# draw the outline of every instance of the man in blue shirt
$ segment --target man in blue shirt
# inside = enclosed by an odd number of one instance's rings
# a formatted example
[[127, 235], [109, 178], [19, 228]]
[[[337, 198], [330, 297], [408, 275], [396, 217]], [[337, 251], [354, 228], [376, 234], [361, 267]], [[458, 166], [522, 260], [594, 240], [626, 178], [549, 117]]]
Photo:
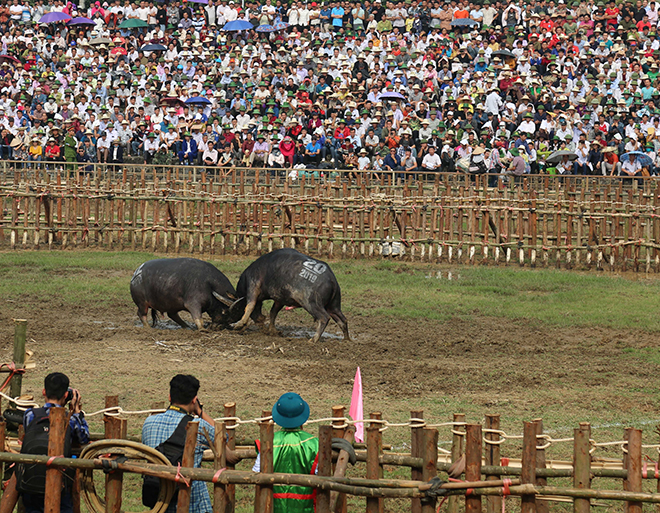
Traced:
[[321, 146], [318, 140], [318, 137], [315, 133], [312, 137], [312, 141], [306, 145], [305, 149], [305, 153], [304, 160], [305, 164], [313, 164], [317, 166], [320, 164], [321, 156]]
[[[194, 376], [178, 374], [170, 382], [170, 405], [164, 413], [150, 416], [145, 420], [142, 430], [142, 443], [154, 448], [170, 438], [181, 421], [187, 415], [200, 416], [197, 441], [194, 458], [194, 467], [201, 467], [204, 450], [209, 448], [209, 443], [204, 433], [205, 429], [208, 433], [210, 438], [214, 442], [214, 421], [204, 410], [197, 396], [201, 384]], [[199, 481], [194, 481], [191, 486], [190, 507], [190, 513], [208, 513], [212, 511], [212, 507], [206, 483]], [[237, 460], [233, 452], [227, 448], [227, 462], [234, 464]], [[175, 513], [177, 508], [177, 502], [172, 502], [165, 513]]]
[[332, 9], [326, 4], [321, 10], [319, 15], [323, 30], [326, 32], [328, 32], [332, 23], [331, 17]]
[[331, 5], [334, 5], [331, 11], [332, 24], [334, 31], [338, 32], [341, 28], [343, 24], [343, 17], [345, 13], [343, 8], [337, 1]]

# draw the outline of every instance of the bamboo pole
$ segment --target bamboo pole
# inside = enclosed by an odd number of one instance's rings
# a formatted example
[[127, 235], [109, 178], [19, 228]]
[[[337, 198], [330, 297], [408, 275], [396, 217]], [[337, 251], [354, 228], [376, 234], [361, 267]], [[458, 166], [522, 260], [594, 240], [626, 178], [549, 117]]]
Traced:
[[[49, 428], [48, 457], [61, 456], [64, 451], [65, 436], [68, 423], [67, 414], [65, 408], [50, 408], [49, 419]], [[45, 495], [44, 504], [44, 513], [59, 513], [62, 489], [62, 474], [59, 469], [48, 466], [46, 472], [46, 476], [45, 489], [49, 491]]]
[[[521, 480], [523, 485], [536, 483], [536, 449], [537, 445], [536, 430], [536, 426], [534, 422], [524, 422], [523, 440], [522, 469]], [[521, 513], [536, 513], [536, 505], [535, 494], [525, 494], [522, 496]]]
[[[319, 428], [319, 441], [318, 464], [318, 476], [332, 476], [332, 427], [328, 425], [321, 425]], [[316, 505], [316, 513], [330, 513], [330, 490], [320, 490], [317, 492]]]
[[[482, 449], [482, 429], [480, 424], [467, 424], [466, 429], [465, 456], [465, 481], [476, 481], [481, 479]], [[465, 509], [466, 513], [480, 513], [482, 510], [481, 497], [466, 493], [465, 504]]]
[[[487, 432], [485, 436], [486, 441], [484, 446], [485, 462], [486, 466], [494, 466], [500, 464], [500, 443], [488, 443], [488, 441], [499, 442], [500, 438], [499, 433]], [[502, 508], [502, 499], [497, 496], [488, 496], [486, 508], [487, 513], [500, 513]], [[500, 430], [500, 415], [496, 414], [487, 414], [485, 417], [485, 428], [491, 430]], [[486, 480], [497, 480], [497, 476], [492, 474], [486, 474]]]
[[[14, 334], [13, 361], [16, 369], [24, 369], [25, 363], [27, 324], [27, 320], [21, 319], [14, 319]], [[17, 373], [12, 378], [10, 388], [10, 395], [14, 398], [19, 397], [22, 393], [22, 373]]]
[[[590, 436], [591, 432], [589, 423], [581, 423], [579, 428], [574, 429], [574, 471], [573, 486], [577, 489], [586, 489], [590, 488], [590, 468], [591, 464], [590, 445]], [[573, 513], [589, 513], [590, 509], [590, 503], [589, 499], [577, 498], [574, 501]]]
[[[261, 500], [262, 500], [261, 485], [256, 485], [254, 492], [255, 496], [254, 503], [254, 513], [261, 513], [262, 509]], [[271, 412], [267, 410], [262, 410], [261, 414], [262, 418], [266, 418], [270, 416]], [[259, 455], [261, 452], [261, 447], [259, 450]], [[269, 458], [268, 454], [266, 457]], [[261, 422], [259, 425], [261, 426]], [[261, 431], [260, 434], [261, 436]]]
[[[353, 426], [348, 430], [343, 427], [345, 421], [338, 420], [332, 422], [333, 428], [332, 436], [345, 439], [350, 442], [353, 442], [355, 429]], [[347, 504], [346, 495], [333, 492], [330, 497], [330, 510], [334, 513], [347, 513]], [[333, 471], [335, 476], [344, 476], [348, 465], [348, 454], [341, 450], [337, 462]], [[343, 418], [345, 415], [345, 407], [341, 405], [332, 406], [332, 418]], [[321, 213], [318, 214], [321, 218]]]
[[[437, 470], [436, 466], [438, 449], [438, 430], [433, 428], [423, 428], [423, 441], [424, 451], [423, 455], [424, 463], [422, 470], [422, 481], [428, 482], [437, 475]], [[422, 513], [435, 513], [436, 501], [436, 497], [427, 497], [421, 501], [422, 507], [421, 509]]]
[[[199, 422], [192, 421], [187, 424], [186, 429], [186, 436], [184, 449], [180, 467], [194, 467], [194, 456], [197, 443], [197, 438], [199, 426]], [[178, 499], [176, 513], [189, 513], [190, 508], [191, 488], [192, 483], [188, 483], [188, 485], [184, 485], [179, 488]]]

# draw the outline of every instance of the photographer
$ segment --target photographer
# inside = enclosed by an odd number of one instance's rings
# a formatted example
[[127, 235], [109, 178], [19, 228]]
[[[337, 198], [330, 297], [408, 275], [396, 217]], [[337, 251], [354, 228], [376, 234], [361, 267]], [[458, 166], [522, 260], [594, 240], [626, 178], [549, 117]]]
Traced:
[[[69, 403], [70, 414], [65, 443], [65, 457], [71, 457], [71, 444], [84, 444], [89, 442], [89, 428], [84, 417], [80, 392], [69, 387], [69, 379], [64, 373], [54, 372], [45, 377], [43, 393], [46, 401], [44, 407], [30, 409], [25, 412], [23, 419], [25, 434], [21, 450], [22, 454], [42, 454], [30, 448], [47, 446], [49, 427], [49, 414], [51, 409], [64, 407]], [[46, 469], [44, 465], [18, 465], [15, 473], [8, 482], [0, 504], [0, 512], [9, 513], [13, 510], [19, 495], [22, 499], [26, 513], [43, 513], [44, 509], [45, 477]], [[73, 505], [71, 492], [74, 475], [64, 472], [60, 506], [61, 513], [73, 513]]]
[[[194, 376], [179, 374], [171, 378], [169, 394], [170, 405], [164, 413], [153, 415], [145, 420], [142, 431], [142, 443], [151, 447], [157, 448], [169, 440], [172, 444], [172, 438], [176, 436], [176, 432], [181, 431], [180, 425], [184, 426], [195, 417], [199, 418], [199, 426], [194, 458], [194, 465], [197, 469], [201, 466], [204, 450], [210, 447], [204, 432], [208, 432], [211, 441], [215, 440], [214, 422], [211, 416], [205, 411], [197, 395], [201, 384]], [[190, 511], [204, 513], [212, 510], [209, 494], [205, 483], [201, 481], [194, 481], [191, 486]], [[153, 507], [153, 504], [146, 504], [156, 498], [159, 491], [146, 488], [147, 481], [143, 486], [143, 504]], [[237, 461], [234, 452], [227, 448], [227, 463], [233, 463]], [[167, 512], [172, 513], [176, 511], [178, 498], [174, 497], [171, 502]], [[185, 431], [181, 434], [185, 437]]]

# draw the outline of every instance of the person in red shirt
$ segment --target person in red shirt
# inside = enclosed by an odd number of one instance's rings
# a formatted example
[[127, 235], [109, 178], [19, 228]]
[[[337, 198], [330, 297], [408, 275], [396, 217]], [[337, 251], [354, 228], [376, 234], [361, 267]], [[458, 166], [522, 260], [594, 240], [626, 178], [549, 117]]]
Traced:
[[457, 8], [454, 12], [454, 19], [467, 19], [469, 16], [469, 10], [465, 9], [462, 3], [459, 3]]
[[56, 162], [60, 161], [60, 147], [56, 143], [55, 139], [51, 138], [48, 142], [45, 148], [44, 153], [44, 160], [47, 162]]
[[620, 12], [619, 8], [617, 8], [614, 1], [611, 1], [608, 8], [605, 9], [605, 15], [608, 25], [616, 26], [618, 23], [618, 16]]
[[649, 21], [648, 15], [644, 15], [643, 17], [636, 25], [638, 32], [642, 32], [645, 29], [651, 30], [651, 24]]
[[545, 14], [544, 15], [544, 19], [541, 21], [540, 26], [543, 30], [547, 32], [551, 32], [554, 29], [555, 25], [554, 21], [552, 21], [550, 17], [547, 13]]
[[289, 162], [289, 167], [293, 167], [294, 155], [296, 147], [295, 143], [290, 136], [287, 135], [279, 144], [280, 151], [285, 158]]

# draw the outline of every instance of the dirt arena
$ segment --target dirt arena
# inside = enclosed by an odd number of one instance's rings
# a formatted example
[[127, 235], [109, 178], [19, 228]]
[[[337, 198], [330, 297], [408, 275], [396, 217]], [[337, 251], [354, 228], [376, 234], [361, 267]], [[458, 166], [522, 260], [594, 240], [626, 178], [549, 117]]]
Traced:
[[[24, 381], [24, 391], [39, 394], [44, 374], [58, 369], [70, 374], [75, 385], [86, 393], [86, 411], [102, 408], [105, 394], [117, 393], [124, 408], [141, 409], [166, 398], [167, 382], [177, 372], [191, 372], [202, 379], [202, 400], [218, 415], [225, 401], [237, 401], [240, 415], [257, 415], [283, 392], [294, 389], [310, 400], [322, 417], [333, 404], [348, 404], [356, 366], [362, 367], [367, 412], [379, 408], [392, 417], [406, 418], [408, 410], [420, 404], [440, 415], [450, 415], [450, 408], [463, 406], [478, 412], [515, 409], [518, 415], [545, 408], [547, 401], [558, 401], [557, 410], [572, 400], [583, 402], [593, 396], [600, 404], [616, 404], [617, 411], [653, 412], [653, 400], [644, 393], [629, 395], [624, 405], [618, 398], [618, 389], [645, 381], [658, 368], [652, 362], [631, 364], [624, 351], [655, 346], [656, 334], [592, 328], [552, 329], [527, 321], [514, 321], [478, 315], [446, 322], [391, 319], [370, 316], [368, 312], [348, 317], [354, 342], [342, 341], [338, 327], [331, 323], [319, 345], [308, 343], [314, 321], [302, 310], [282, 312], [278, 320], [281, 337], [265, 336], [252, 325], [244, 335], [226, 330], [202, 333], [162, 324], [160, 329], [144, 329], [139, 323], [131, 299], [121, 305], [73, 307], [52, 298], [31, 296], [2, 304], [0, 321], [3, 361], [11, 360], [13, 318], [29, 319], [28, 348], [34, 351], [37, 369], [28, 373]], [[591, 407], [578, 408], [584, 417], [590, 415]]]

